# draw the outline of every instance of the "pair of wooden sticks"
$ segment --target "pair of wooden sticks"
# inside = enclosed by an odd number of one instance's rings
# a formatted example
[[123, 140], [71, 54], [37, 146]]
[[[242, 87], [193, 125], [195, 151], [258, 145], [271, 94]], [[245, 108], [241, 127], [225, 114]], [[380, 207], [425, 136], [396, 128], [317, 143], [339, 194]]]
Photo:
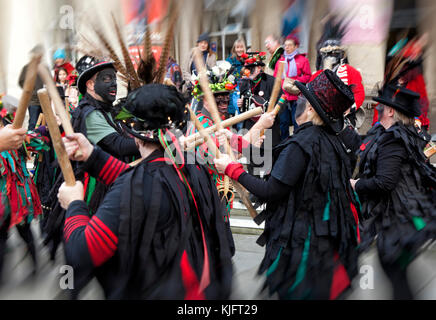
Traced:
[[[69, 117], [57, 90], [54, 82], [47, 67], [41, 64], [42, 54], [34, 54], [30, 62], [27, 67], [23, 90], [12, 126], [16, 129], [23, 126], [25, 116], [35, 85], [37, 75], [39, 75], [47, 88], [39, 89], [37, 93], [45, 119], [46, 119], [52, 141], [65, 181], [68, 186], [74, 186], [76, 182], [72, 167], [65, 149], [61, 136], [51, 105], [50, 97], [52, 99], [56, 112], [60, 119], [66, 135], [70, 135], [74, 133]], [[75, 155], [80, 157], [80, 149]]]

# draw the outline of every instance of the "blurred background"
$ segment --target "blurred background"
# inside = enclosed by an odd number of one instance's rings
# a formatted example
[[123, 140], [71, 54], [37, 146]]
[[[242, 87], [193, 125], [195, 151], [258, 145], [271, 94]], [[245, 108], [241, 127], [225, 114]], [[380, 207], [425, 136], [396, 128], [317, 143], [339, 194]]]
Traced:
[[[171, 48], [171, 55], [182, 67], [200, 34], [208, 32], [218, 60], [225, 60], [229, 55], [235, 40], [243, 37], [250, 51], [266, 51], [265, 38], [271, 34], [284, 38], [291, 33], [298, 34], [300, 41], [300, 52], [307, 53], [312, 72], [316, 70], [316, 45], [323, 31], [323, 23], [331, 13], [347, 16], [350, 20], [343, 42], [346, 47], [349, 64], [360, 70], [366, 95], [363, 107], [367, 110], [364, 124], [360, 130], [364, 133], [372, 124], [371, 98], [377, 94], [376, 86], [383, 80], [387, 55], [400, 40], [427, 35], [427, 44], [424, 51], [422, 68], [429, 104], [430, 134], [436, 134], [436, 18], [436, 1], [432, 0], [177, 0], [182, 4]], [[140, 49], [146, 26], [150, 28], [154, 55], [158, 57], [161, 52], [166, 30], [165, 21], [170, 0], [0, 0], [0, 92], [19, 98], [22, 93], [18, 81], [22, 67], [29, 62], [29, 52], [38, 44], [43, 44], [45, 63], [52, 68], [54, 64], [53, 54], [59, 49], [65, 49], [67, 60], [75, 65], [83, 55], [88, 43], [84, 42], [82, 35], [91, 40], [96, 38], [89, 22], [97, 24], [109, 36], [108, 40], [116, 44], [111, 15], [123, 26], [124, 38], [129, 48], [133, 63]], [[63, 252], [58, 251], [56, 263], [49, 262], [47, 249], [38, 244], [42, 262], [36, 277], [31, 276], [24, 245], [13, 229], [9, 243], [9, 254], [5, 268], [6, 280], [0, 287], [0, 299], [62, 299], [62, 292], [59, 288], [59, 269], [63, 262]], [[259, 293], [262, 279], [254, 276], [265, 251], [254, 242], [261, 229], [252, 226], [233, 224], [237, 252], [234, 259], [236, 280], [232, 299], [267, 299]], [[418, 298], [436, 299], [436, 249], [432, 247], [412, 265], [410, 272], [416, 277], [412, 287]], [[357, 278], [348, 299], [390, 299], [390, 290], [377, 259], [374, 250], [361, 257], [362, 265], [374, 266], [375, 290], [363, 290]], [[102, 299], [102, 292], [94, 281], [82, 295], [83, 299]], [[231, 215], [250, 218], [242, 206], [236, 206]], [[33, 225], [35, 234], [40, 233]], [[117, 95], [124, 96], [121, 89]]]
[[[322, 32], [322, 23], [331, 11], [352, 17], [343, 41], [346, 46], [350, 64], [361, 72], [368, 100], [374, 93], [374, 85], [383, 78], [386, 56], [390, 49], [402, 38], [411, 38], [427, 33], [429, 37], [428, 46], [425, 51], [423, 70], [430, 106], [429, 110], [430, 132], [435, 132], [436, 114], [436, 22], [433, 18], [436, 13], [436, 2], [431, 0], [229, 0], [180, 0], [182, 4], [171, 54], [181, 66], [202, 32], [210, 32], [212, 46], [217, 54], [218, 60], [224, 60], [229, 54], [234, 41], [242, 36], [251, 50], [266, 51], [264, 40], [270, 33], [285, 37], [292, 31], [300, 36], [300, 52], [307, 52], [312, 71], [315, 71], [316, 51], [315, 46]], [[46, 52], [45, 58], [48, 65], [53, 65], [53, 53], [60, 48], [65, 49], [68, 58], [74, 65], [83, 54], [77, 48], [82, 47], [80, 34], [92, 37], [92, 32], [89, 28], [89, 21], [100, 21], [103, 28], [110, 29], [111, 13], [120, 25], [124, 26], [124, 35], [133, 56], [138, 54], [137, 47], [141, 42], [147, 23], [151, 28], [154, 54], [159, 55], [165, 32], [161, 23], [167, 12], [169, 1], [165, 0], [9, 0], [0, 0], [0, 91], [19, 97], [21, 90], [17, 82], [21, 68], [28, 60], [30, 50], [38, 43], [44, 44]]]

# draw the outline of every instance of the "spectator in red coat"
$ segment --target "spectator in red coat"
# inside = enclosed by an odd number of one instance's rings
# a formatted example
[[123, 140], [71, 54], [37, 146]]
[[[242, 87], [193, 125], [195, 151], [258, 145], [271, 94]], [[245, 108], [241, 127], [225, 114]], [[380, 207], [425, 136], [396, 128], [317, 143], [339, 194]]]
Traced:
[[285, 50], [281, 57], [275, 65], [274, 76], [277, 76], [280, 63], [284, 62], [285, 64], [282, 77], [282, 88], [287, 100], [288, 107], [281, 111], [280, 116], [280, 120], [281, 140], [286, 139], [289, 135], [289, 126], [292, 124], [295, 130], [298, 126], [295, 120], [295, 116], [296, 102], [298, 97], [299, 91], [297, 87], [292, 83], [296, 80], [302, 83], [308, 83], [311, 77], [310, 64], [305, 54], [301, 54], [298, 49], [300, 43], [298, 37], [293, 34], [286, 37], [284, 45]]
[[[337, 66], [336, 73], [343, 82], [348, 85], [351, 86], [353, 94], [355, 99], [356, 109], [360, 108], [365, 98], [365, 94], [364, 87], [362, 83], [362, 78], [361, 74], [357, 69], [346, 63], [344, 63]], [[314, 74], [312, 76], [310, 81], [320, 74], [324, 70], [319, 70]]]
[[354, 96], [355, 104], [344, 113], [347, 114], [353, 109], [357, 110], [362, 105], [365, 98], [365, 93], [360, 72], [349, 64], [346, 49], [342, 42], [343, 39], [348, 29], [348, 23], [343, 19], [335, 15], [331, 15], [329, 19], [325, 22], [323, 33], [317, 43], [317, 55], [316, 66], [317, 72], [312, 76], [311, 80], [315, 78], [324, 70], [328, 69], [333, 71], [346, 85], [350, 86]]
[[64, 49], [57, 49], [53, 56], [54, 64], [54, 71], [56, 76], [57, 74], [59, 69], [63, 68], [68, 72], [67, 76], [71, 75], [74, 70], [75, 72], [75, 68], [67, 61], [66, 53]]

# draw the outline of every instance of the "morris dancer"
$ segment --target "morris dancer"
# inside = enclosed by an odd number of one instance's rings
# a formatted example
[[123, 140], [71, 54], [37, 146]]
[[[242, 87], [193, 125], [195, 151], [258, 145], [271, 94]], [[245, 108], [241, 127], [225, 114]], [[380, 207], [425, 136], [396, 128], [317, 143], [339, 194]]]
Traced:
[[269, 179], [265, 181], [247, 174], [239, 163], [231, 162], [229, 156], [214, 160], [217, 169], [243, 185], [249, 191], [267, 203], [266, 210], [255, 219], [259, 223], [265, 220], [265, 230], [257, 243], [266, 247], [265, 255], [258, 271], [259, 275], [266, 272], [266, 285], [270, 294], [277, 293], [280, 299], [335, 299], [341, 296], [350, 285], [353, 278], [357, 273], [357, 247], [359, 243], [358, 205], [349, 182], [351, 176], [349, 161], [346, 151], [336, 134], [344, 125], [343, 112], [354, 103], [354, 97], [350, 89], [331, 70], [326, 70], [306, 86], [296, 81], [296, 84], [304, 96], [298, 99], [296, 117], [299, 127], [294, 134], [274, 149], [273, 157], [274, 163]]
[[393, 286], [393, 299], [412, 299], [413, 296], [407, 280], [407, 267], [418, 255], [422, 246], [427, 240], [436, 238], [436, 170], [429, 162], [423, 152], [426, 142], [419, 134], [414, 125], [414, 117], [419, 117], [420, 113], [419, 94], [396, 85], [388, 84], [383, 89], [379, 97], [373, 99], [379, 103], [378, 108], [380, 124], [374, 127], [360, 149], [359, 179], [351, 181], [353, 187], [357, 192], [362, 203], [362, 215], [368, 220], [363, 222], [365, 240], [362, 244], [362, 250], [366, 249], [376, 237], [379, 258], [382, 266]]
[[[103, 286], [107, 299], [226, 299], [230, 296], [232, 273], [231, 254], [223, 220], [224, 210], [213, 182], [205, 166], [186, 163], [186, 158], [177, 147], [176, 155], [167, 149], [169, 143], [177, 141], [169, 130], [185, 127], [187, 118], [184, 99], [175, 87], [156, 84], [150, 84], [133, 91], [127, 98], [124, 111], [130, 113], [130, 117], [124, 119], [140, 150], [143, 160], [140, 164], [122, 174], [114, 183], [96, 214], [90, 219], [86, 204], [83, 200], [83, 186], [79, 181], [73, 188], [62, 185], [59, 191], [59, 200], [67, 211], [64, 232], [67, 263], [73, 266], [75, 271], [75, 293], [88, 283], [94, 272]], [[80, 150], [89, 157], [86, 163], [88, 171], [99, 173], [104, 182], [112, 182], [115, 177], [125, 170], [128, 166], [103, 153], [88, 143], [88, 147]]]

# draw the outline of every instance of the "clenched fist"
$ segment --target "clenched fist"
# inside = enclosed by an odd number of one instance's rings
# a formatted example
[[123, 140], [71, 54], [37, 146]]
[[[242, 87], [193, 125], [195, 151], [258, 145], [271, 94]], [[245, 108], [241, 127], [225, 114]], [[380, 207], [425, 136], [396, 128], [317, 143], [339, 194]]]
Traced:
[[13, 129], [12, 125], [9, 124], [0, 130], [0, 152], [20, 148], [26, 136], [26, 130], [25, 128]]

